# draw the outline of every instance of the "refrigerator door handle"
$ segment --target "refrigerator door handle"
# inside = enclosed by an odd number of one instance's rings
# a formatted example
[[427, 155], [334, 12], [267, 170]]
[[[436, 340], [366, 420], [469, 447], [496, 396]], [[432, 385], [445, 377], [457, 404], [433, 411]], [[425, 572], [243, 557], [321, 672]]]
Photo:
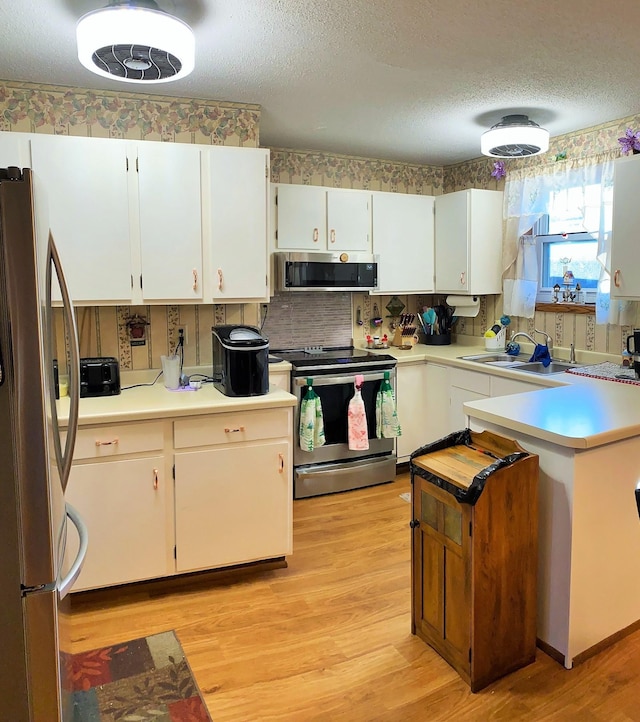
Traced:
[[51, 296], [52, 266], [56, 273], [63, 301], [63, 311], [68, 330], [70, 359], [69, 366], [69, 384], [68, 389], [70, 406], [66, 440], [63, 454], [61, 447], [58, 421], [55, 409], [55, 398], [52, 402], [53, 413], [55, 453], [59, 468], [62, 488], [66, 492], [70, 473], [77, 431], [79, 408], [80, 382], [79, 377], [79, 353], [76, 321], [72, 303], [53, 236], [50, 230], [48, 248], [46, 300], [47, 306], [50, 357], [48, 363], [51, 367], [53, 355], [53, 326], [51, 314]]
[[86, 555], [88, 543], [88, 530], [82, 519], [75, 508], [68, 503], [65, 504], [67, 516], [77, 529], [79, 537], [79, 548], [75, 559], [66, 576], [60, 582], [58, 588], [59, 599], [63, 599], [68, 593], [78, 577], [82, 569]]

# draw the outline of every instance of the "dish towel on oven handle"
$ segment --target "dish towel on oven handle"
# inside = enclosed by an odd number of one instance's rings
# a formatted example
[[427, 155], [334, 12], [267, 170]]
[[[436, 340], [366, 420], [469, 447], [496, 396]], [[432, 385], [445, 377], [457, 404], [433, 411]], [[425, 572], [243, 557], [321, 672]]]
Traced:
[[312, 379], [307, 378], [307, 391], [301, 402], [299, 432], [299, 438], [300, 448], [305, 451], [311, 452], [316, 448], [325, 445], [325, 438], [323, 417], [321, 400], [312, 387]]
[[380, 386], [376, 399], [376, 434], [378, 438], [392, 438], [400, 436], [402, 433], [397, 414], [396, 404], [392, 388], [389, 380], [390, 376], [389, 372], [384, 372], [384, 379]]
[[369, 449], [368, 433], [368, 428], [365, 405], [361, 393], [361, 389], [364, 382], [364, 378], [362, 374], [356, 374], [354, 384], [354, 395], [349, 403], [348, 410], [348, 448], [351, 450], [365, 450]]

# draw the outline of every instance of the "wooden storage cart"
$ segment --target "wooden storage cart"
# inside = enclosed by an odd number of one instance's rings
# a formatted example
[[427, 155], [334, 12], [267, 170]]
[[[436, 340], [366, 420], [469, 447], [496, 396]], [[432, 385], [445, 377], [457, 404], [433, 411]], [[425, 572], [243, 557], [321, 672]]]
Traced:
[[516, 442], [488, 432], [476, 433], [466, 429], [413, 452], [410, 463], [412, 490], [412, 630], [450, 663], [475, 692], [508, 673], [535, 661], [536, 650], [537, 513], [538, 457], [528, 453]]

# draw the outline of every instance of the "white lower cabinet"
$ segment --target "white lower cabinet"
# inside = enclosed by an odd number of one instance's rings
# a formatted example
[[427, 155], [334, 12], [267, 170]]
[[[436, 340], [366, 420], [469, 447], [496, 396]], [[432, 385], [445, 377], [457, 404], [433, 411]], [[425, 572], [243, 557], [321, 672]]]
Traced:
[[420, 362], [415, 364], [399, 364], [396, 368], [397, 408], [402, 434], [397, 440], [396, 451], [398, 463], [406, 462], [414, 451], [427, 444], [436, 441], [449, 433], [449, 368], [431, 363]]
[[490, 397], [491, 393], [491, 377], [484, 373], [452, 368], [450, 374], [450, 400], [449, 415], [450, 431], [458, 431], [467, 427], [467, 419], [463, 407], [463, 403]]
[[291, 551], [289, 512], [291, 501], [290, 469], [286, 462], [288, 455], [288, 445], [284, 440], [264, 443], [177, 453], [175, 457], [176, 568], [177, 572], [212, 568], [284, 556]]
[[[82, 572], [72, 590], [77, 591], [165, 576], [173, 572], [173, 534], [167, 523], [167, 514], [171, 491], [167, 489], [164, 468], [164, 456], [157, 456], [124, 460], [110, 460], [73, 466], [66, 496], [68, 501], [78, 510], [88, 529], [89, 537], [87, 554]], [[73, 559], [77, 546], [77, 540], [71, 537], [68, 553]]]
[[396, 449], [397, 459], [399, 463], [408, 461], [411, 453], [425, 443], [425, 436], [430, 410], [427, 380], [427, 365], [423, 362], [415, 364], [398, 364], [396, 368], [396, 392], [398, 417], [402, 432], [401, 436], [397, 437]]
[[[292, 407], [286, 407], [202, 415], [182, 418], [79, 427], [67, 497], [86, 523], [89, 537], [87, 557], [73, 592], [175, 575], [181, 573], [283, 557], [292, 552]], [[77, 535], [71, 530], [66, 559], [75, 559], [78, 543]]]
[[292, 412], [290, 407], [225, 413], [179, 420], [174, 423], [175, 474], [176, 572], [185, 572], [281, 557], [292, 552]]

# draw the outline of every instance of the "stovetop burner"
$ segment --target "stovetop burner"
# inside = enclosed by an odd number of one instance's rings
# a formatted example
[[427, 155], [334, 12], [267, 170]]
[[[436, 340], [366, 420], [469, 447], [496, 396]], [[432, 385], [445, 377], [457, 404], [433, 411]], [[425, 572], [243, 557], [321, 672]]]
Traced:
[[387, 354], [379, 354], [352, 347], [323, 348], [315, 347], [293, 349], [271, 350], [271, 354], [292, 364], [294, 370], [300, 369], [313, 370], [311, 369], [326, 370], [347, 367], [350, 372], [353, 367], [363, 366], [368, 367], [372, 366], [388, 368], [394, 367], [398, 360]]

